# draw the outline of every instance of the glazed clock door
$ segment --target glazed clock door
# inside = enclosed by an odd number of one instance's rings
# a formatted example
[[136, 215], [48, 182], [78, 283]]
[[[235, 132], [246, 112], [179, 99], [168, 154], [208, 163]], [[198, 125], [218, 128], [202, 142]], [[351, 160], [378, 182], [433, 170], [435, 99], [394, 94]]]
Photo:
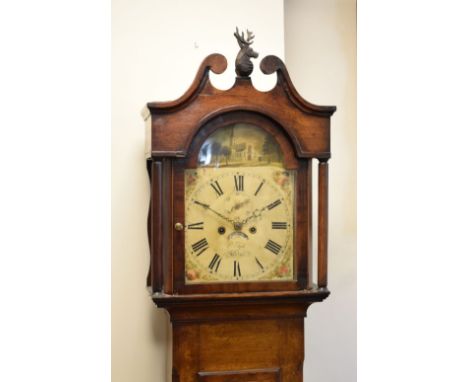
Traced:
[[285, 159], [285, 151], [289, 149], [289, 143], [271, 123], [260, 126], [254, 123], [237, 121], [206, 129], [195, 141], [187, 161], [176, 168], [177, 185], [181, 185], [177, 193], [185, 203], [176, 210], [181, 214], [174, 219], [184, 228], [174, 235], [179, 239], [174, 247], [176, 257], [180, 258], [179, 267], [176, 271], [176, 283], [186, 291], [249, 291], [285, 288], [297, 286], [297, 229], [298, 187], [297, 183], [302, 174], [298, 169], [297, 162]]
[[185, 170], [185, 272], [186, 284], [221, 282], [236, 282], [274, 280], [293, 280], [294, 276], [293, 252], [294, 246], [294, 207], [295, 171], [285, 169], [282, 163], [282, 156], [279, 146], [270, 135], [254, 125], [244, 124], [235, 124], [218, 129], [203, 143], [198, 156], [198, 168]]

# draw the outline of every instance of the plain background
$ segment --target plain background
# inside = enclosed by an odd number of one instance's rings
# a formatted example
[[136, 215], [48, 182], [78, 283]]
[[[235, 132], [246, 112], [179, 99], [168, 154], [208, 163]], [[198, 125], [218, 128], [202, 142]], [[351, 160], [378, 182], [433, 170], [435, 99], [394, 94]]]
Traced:
[[[171, 353], [168, 347], [168, 320], [164, 311], [156, 308], [152, 302], [145, 287], [145, 282], [149, 261], [149, 253], [146, 226], [149, 198], [149, 183], [145, 165], [145, 125], [140, 113], [147, 102], [157, 100], [170, 100], [181, 96], [190, 86], [201, 62], [208, 55], [215, 52], [221, 53], [228, 57], [230, 65], [225, 76], [212, 76], [216, 86], [226, 89], [233, 85], [235, 74], [232, 63], [238, 51], [238, 45], [233, 35], [237, 23], [244, 29], [248, 26], [256, 33], [256, 44], [263, 42], [262, 50], [284, 57], [283, 1], [262, 0], [253, 2], [225, 2], [221, 5], [215, 0], [191, 1], [138, 1], [123, 0], [113, 2], [112, 119], [112, 350], [112, 377], [114, 382], [135, 380], [144, 381], [170, 381], [171, 368], [167, 367]], [[259, 87], [273, 87], [274, 79], [258, 75], [258, 70], [252, 81]]]
[[[2, 184], [0, 191], [0, 297], [2, 304], [0, 319], [1, 381], [45, 380], [50, 381], [111, 381], [110, 305], [111, 223], [111, 139], [111, 2], [46, 0], [0, 3], [0, 39], [2, 50], [0, 65], [0, 169]], [[467, 12], [464, 2], [449, 0], [444, 2], [359, 0], [358, 11], [358, 381], [467, 381], [466, 359], [467, 330], [466, 281], [467, 258], [466, 219], [468, 212], [466, 170], [468, 59], [466, 54]]]
[[112, 105], [112, 382], [169, 380], [171, 370], [167, 365], [170, 360], [168, 341], [169, 330], [165, 312], [155, 308], [144, 287], [149, 255], [146, 232], [149, 191], [144, 155], [144, 124], [139, 112], [148, 101], [175, 99], [182, 95], [190, 85], [201, 61], [210, 53], [219, 52], [227, 57], [230, 65], [225, 73], [212, 79], [216, 86], [226, 89], [233, 85], [235, 74], [233, 66], [239, 47], [233, 35], [236, 26], [253, 30], [256, 36], [254, 47], [260, 54], [252, 80], [257, 89], [267, 90], [275, 86], [275, 76], [264, 76], [257, 66], [263, 56], [274, 54], [284, 59], [294, 84], [301, 95], [311, 102], [323, 105], [336, 105], [338, 110], [332, 118], [332, 159], [330, 163], [330, 190], [329, 287], [333, 295], [322, 304], [316, 304], [309, 308], [305, 324], [305, 345], [304, 380], [316, 378], [324, 382], [356, 381], [356, 23], [355, 1], [258, 0], [245, 2], [189, 1], [140, 1], [120, 0], [113, 3]]

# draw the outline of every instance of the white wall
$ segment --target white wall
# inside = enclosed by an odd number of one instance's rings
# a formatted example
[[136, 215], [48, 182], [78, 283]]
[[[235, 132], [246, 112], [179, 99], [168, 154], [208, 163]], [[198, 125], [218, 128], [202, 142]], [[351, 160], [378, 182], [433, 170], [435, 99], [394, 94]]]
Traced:
[[332, 157], [330, 161], [329, 236], [329, 281], [330, 297], [322, 303], [313, 305], [309, 308], [305, 326], [306, 336], [306, 360], [304, 366], [304, 381], [339, 382], [356, 381], [356, 15], [356, 6], [354, 0], [285, 0], [285, 59], [291, 78], [300, 94], [311, 102], [326, 105], [337, 105], [337, 111], [332, 118], [331, 129], [331, 143]]
[[[236, 25], [243, 29], [248, 28], [256, 33], [255, 48], [260, 54], [257, 63], [267, 54], [274, 54], [284, 58], [283, 0], [228, 1], [202, 0], [194, 1], [114, 0], [112, 10], [112, 376], [113, 382], [161, 382], [166, 380], [167, 332], [167, 320], [163, 311], [154, 306], [145, 288], [145, 282], [149, 256], [146, 232], [146, 221], [149, 197], [149, 186], [145, 168], [144, 147], [144, 125], [139, 112], [148, 101], [170, 100], [179, 97], [189, 87], [203, 58], [213, 52], [223, 53], [230, 63], [226, 73], [212, 79], [219, 88], [227, 88], [233, 83], [235, 75], [233, 63], [238, 50], [238, 45], [233, 35]], [[276, 77], [259, 75], [257, 69], [253, 76], [254, 84], [261, 89], [272, 87]]]

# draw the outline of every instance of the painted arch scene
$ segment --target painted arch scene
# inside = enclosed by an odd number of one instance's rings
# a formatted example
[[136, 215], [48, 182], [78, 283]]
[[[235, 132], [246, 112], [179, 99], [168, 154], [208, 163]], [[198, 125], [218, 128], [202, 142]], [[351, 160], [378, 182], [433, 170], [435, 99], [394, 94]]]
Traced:
[[253, 125], [240, 123], [220, 128], [208, 137], [201, 147], [198, 158], [198, 165], [204, 167], [247, 166], [283, 166], [283, 156], [280, 147], [273, 137], [262, 129]]

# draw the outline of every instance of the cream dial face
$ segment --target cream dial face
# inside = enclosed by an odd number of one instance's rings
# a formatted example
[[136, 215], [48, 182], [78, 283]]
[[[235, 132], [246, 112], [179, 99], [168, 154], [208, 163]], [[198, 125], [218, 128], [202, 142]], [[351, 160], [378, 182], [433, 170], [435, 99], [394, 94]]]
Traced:
[[294, 279], [294, 195], [295, 173], [276, 166], [201, 168], [185, 171], [185, 275], [187, 284], [200, 283], [262, 281], [289, 281]]

